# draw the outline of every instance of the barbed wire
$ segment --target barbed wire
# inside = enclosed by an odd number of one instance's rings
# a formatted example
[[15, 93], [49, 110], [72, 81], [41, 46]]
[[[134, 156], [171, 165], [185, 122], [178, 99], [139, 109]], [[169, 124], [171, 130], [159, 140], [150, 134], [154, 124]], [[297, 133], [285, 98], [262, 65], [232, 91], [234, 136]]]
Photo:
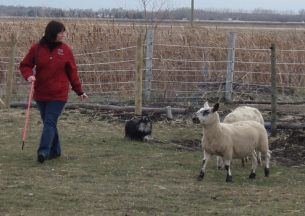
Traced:
[[253, 86], [266, 87], [270, 87], [270, 83], [269, 85], [267, 84], [253, 83], [245, 83], [233, 82], [231, 82], [237, 86]]
[[195, 46], [191, 46], [172, 44], [162, 44], [156, 43], [152, 45], [155, 45], [153, 46], [169, 47], [173, 47], [177, 48], [175, 47], [188, 48], [204, 49], [216, 49], [227, 50], [231, 48], [217, 47], [211, 47]]
[[184, 59], [176, 59], [160, 58], [151, 58], [154, 60], [166, 61], [173, 62], [182, 62], [197, 63], [227, 63], [230, 61], [226, 60], [220, 61], [204, 60], [200, 60]]
[[113, 64], [122, 63], [135, 62], [135, 60], [133, 59], [129, 59], [131, 60], [127, 60], [123, 61], [125, 60], [120, 61], [106, 62], [90, 63], [85, 63], [77, 64], [77, 66], [86, 66], [101, 65]]
[[121, 90], [107, 91], [101, 91], [103, 92], [99, 91], [90, 91], [89, 94], [107, 94], [120, 93], [135, 92], [135, 90], [133, 89], [129, 90]]
[[271, 51], [270, 47], [269, 49], [263, 48], [234, 48], [237, 52], [238, 50], [245, 51], [260, 51], [267, 52], [271, 52]]
[[183, 90], [167, 89], [156, 89], [152, 88], [151, 90], [155, 92], [170, 92], [185, 93], [195, 93], [193, 94], [200, 93], [208, 93], [223, 92], [227, 92], [224, 90], [198, 90], [197, 91], [191, 90]]
[[303, 50], [296, 50], [298, 49], [290, 50], [283, 50], [279, 49], [278, 52], [305, 52], [305, 50], [301, 49]]
[[117, 51], [121, 51], [125, 50], [132, 49], [136, 48], [136, 46], [130, 46], [132, 47], [128, 47], [115, 49], [110, 50], [96, 51], [88, 53], [82, 53], [74, 54], [74, 56], [80, 56], [89, 55], [96, 54], [105, 53], [109, 52], [108, 53]]
[[275, 64], [280, 65], [305, 65], [305, 62], [278, 62]]
[[0, 57], [0, 59], [11, 59], [8, 57]]
[[254, 62], [248, 61], [244, 61], [238, 60], [233, 62], [236, 62], [234, 63], [247, 64], [261, 64], [270, 65], [270, 62], [258, 62], [252, 61]]
[[154, 46], [169, 47], [177, 47], [186, 48], [203, 49], [213, 49], [226, 50], [235, 49], [233, 50], [250, 51], [254, 51], [271, 52], [271, 50], [269, 47], [268, 49], [264, 48], [229, 48], [213, 46], [209, 47], [210, 46], [192, 46], [173, 44], [169, 44], [155, 43]]
[[[224, 82], [201, 82], [196, 81], [198, 82], [184, 81], [177, 81], [161, 80], [151, 80], [151, 82], [158, 83], [174, 83], [189, 84], [199, 84], [197, 85], [204, 84], [219, 84]], [[147, 81], [146, 79], [145, 81]]]
[[114, 69], [116, 70], [90, 70], [92, 71], [88, 70], [90, 71], [81, 70], [77, 71], [80, 73], [118, 73], [116, 72], [125, 73], [135, 72], [132, 70], [127, 70], [129, 69], [123, 70], [124, 69], [120, 70]]
[[100, 84], [98, 83], [83, 83], [84, 86], [94, 86], [107, 85], [111, 85], [126, 84], [133, 84], [134, 86], [134, 81], [128, 81], [126, 82], [104, 82]]
[[[205, 69], [204, 68], [200, 69], [196, 68], [197, 69], [174, 69], [158, 68], [153, 68], [152, 71], [159, 71], [174, 72], [183, 72], [181, 71], [186, 72], [201, 72]], [[225, 68], [224, 70], [220, 70], [208, 69], [208, 72], [226, 72]], [[144, 70], [146, 70], [145, 68]]]

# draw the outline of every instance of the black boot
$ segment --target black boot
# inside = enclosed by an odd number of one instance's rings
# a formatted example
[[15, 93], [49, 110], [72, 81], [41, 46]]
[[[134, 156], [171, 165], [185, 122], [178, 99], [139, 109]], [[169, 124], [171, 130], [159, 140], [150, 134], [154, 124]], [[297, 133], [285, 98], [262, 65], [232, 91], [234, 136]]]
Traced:
[[37, 161], [40, 163], [42, 163], [46, 160], [45, 159], [44, 155], [40, 154], [39, 154], [37, 158]]

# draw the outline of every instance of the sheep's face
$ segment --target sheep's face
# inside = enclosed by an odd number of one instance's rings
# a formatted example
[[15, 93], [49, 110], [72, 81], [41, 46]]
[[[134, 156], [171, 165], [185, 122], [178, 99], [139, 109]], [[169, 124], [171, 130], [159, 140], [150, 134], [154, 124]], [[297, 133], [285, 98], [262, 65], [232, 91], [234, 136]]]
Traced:
[[206, 102], [204, 105], [204, 107], [200, 109], [195, 113], [194, 114], [192, 119], [194, 123], [200, 124], [198, 123], [205, 124], [211, 124], [209, 123], [216, 121], [214, 120], [216, 117], [216, 111], [218, 110], [219, 106], [219, 104], [217, 103], [213, 106], [215, 107], [209, 107], [208, 103]]

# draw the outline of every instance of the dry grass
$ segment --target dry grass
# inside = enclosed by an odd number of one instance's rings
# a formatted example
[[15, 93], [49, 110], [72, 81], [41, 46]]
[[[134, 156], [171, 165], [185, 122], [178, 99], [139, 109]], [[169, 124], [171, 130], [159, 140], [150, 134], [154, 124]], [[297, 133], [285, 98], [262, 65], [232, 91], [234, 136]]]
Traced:
[[[152, 87], [155, 91], [155, 95], [159, 100], [163, 97], [168, 101], [179, 96], [190, 97], [197, 92], [201, 94], [206, 91], [217, 91], [224, 88], [223, 83], [226, 77], [227, 63], [228, 31], [237, 32], [236, 47], [245, 49], [236, 49], [236, 56], [234, 80], [237, 86], [236, 94], [246, 93], [256, 97], [267, 89], [270, 82], [270, 54], [268, 50], [272, 43], [277, 44], [277, 62], [282, 63], [302, 63], [304, 58], [304, 51], [284, 52], [278, 50], [305, 50], [305, 31], [301, 28], [274, 29], [270, 28], [255, 28], [250, 26], [246, 28], [227, 28], [223, 26], [197, 26], [193, 28], [180, 25], [164, 26], [160, 25], [155, 30], [155, 44], [164, 44], [154, 46], [154, 55], [153, 78], [154, 82]], [[76, 54], [88, 53], [102, 50], [104, 51], [135, 46], [139, 34], [146, 35], [146, 26], [141, 24], [112, 22], [88, 20], [63, 20], [68, 32], [67, 43], [72, 46]], [[119, 96], [126, 99], [131, 99], [134, 91], [134, 85], [129, 82], [134, 80], [135, 62], [110, 64], [99, 64], [79, 67], [81, 77], [86, 87], [86, 91], [94, 95], [105, 95], [110, 97]], [[0, 41], [7, 40], [12, 32], [16, 33], [18, 37], [18, 62], [25, 55], [32, 43], [37, 42], [42, 35], [48, 20], [13, 20], [1, 19], [0, 24]], [[278, 86], [282, 86], [281, 93], [286, 92], [298, 93], [304, 87], [304, 72], [302, 64], [291, 65], [287, 64], [279, 64], [278, 69]], [[77, 56], [77, 63], [82, 64], [90, 64], [123, 61], [135, 59], [135, 48], [123, 51], [107, 52], [97, 54]], [[197, 82], [214, 82], [215, 86], [205, 89]], [[8, 56], [9, 49], [0, 50], [0, 56]], [[16, 73], [16, 86], [20, 85], [21, 79], [19, 73]], [[4, 75], [0, 71], [0, 83], [3, 83]], [[6, 70], [6, 65], [0, 64], [0, 70]], [[25, 92], [21, 87], [14, 92]], [[204, 49], [196, 47], [216, 47], [209, 49]], [[180, 45], [183, 47], [172, 47], [168, 45]], [[177, 61], [169, 61], [165, 59], [179, 60]], [[181, 84], [181, 80], [189, 83]], [[209, 72], [203, 76], [203, 71]], [[266, 49], [257, 51], [252, 49]], [[197, 62], [190, 62], [186, 60], [192, 60]], [[239, 83], [242, 87], [238, 88]]]

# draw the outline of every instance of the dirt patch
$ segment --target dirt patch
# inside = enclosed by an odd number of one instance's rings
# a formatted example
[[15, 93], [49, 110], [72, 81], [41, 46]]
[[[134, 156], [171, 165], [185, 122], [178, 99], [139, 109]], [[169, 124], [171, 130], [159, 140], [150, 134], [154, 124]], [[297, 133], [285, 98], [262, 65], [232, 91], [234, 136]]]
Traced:
[[305, 132], [303, 131], [281, 131], [280, 134], [274, 141], [270, 142], [270, 149], [272, 152], [272, 157], [278, 162], [284, 165], [291, 166], [296, 166], [305, 165]]

